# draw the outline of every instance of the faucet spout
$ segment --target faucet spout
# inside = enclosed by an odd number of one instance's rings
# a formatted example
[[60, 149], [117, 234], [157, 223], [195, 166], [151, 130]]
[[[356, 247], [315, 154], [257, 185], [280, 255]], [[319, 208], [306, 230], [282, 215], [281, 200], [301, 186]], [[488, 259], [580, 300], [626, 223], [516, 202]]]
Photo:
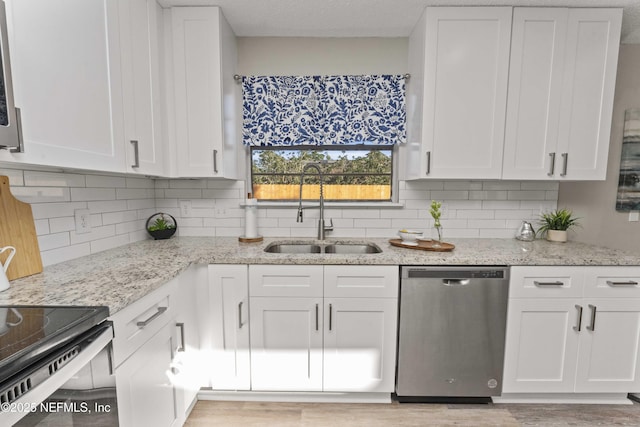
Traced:
[[319, 164], [315, 163], [308, 163], [303, 168], [300, 176], [299, 199], [299, 203], [297, 215], [297, 222], [303, 222], [303, 213], [302, 198], [303, 181], [306, 171], [311, 168], [315, 169], [319, 177], [320, 185], [319, 206], [318, 235], [319, 240], [325, 240], [325, 232], [333, 230], [333, 223], [331, 219], [329, 227], [325, 225], [324, 215], [323, 174], [322, 170]]

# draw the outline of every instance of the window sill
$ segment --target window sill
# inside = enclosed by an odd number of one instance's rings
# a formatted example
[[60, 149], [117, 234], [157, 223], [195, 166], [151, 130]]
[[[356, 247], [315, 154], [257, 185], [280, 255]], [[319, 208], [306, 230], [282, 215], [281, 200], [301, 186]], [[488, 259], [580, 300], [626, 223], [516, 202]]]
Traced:
[[[399, 209], [404, 208], [404, 203], [390, 202], [325, 202], [325, 208], [356, 209], [368, 208], [391, 209]], [[260, 201], [256, 204], [258, 208], [297, 208], [300, 202], [282, 202]], [[317, 206], [319, 201], [306, 201], [301, 204], [305, 207]], [[245, 207], [247, 203], [240, 203], [240, 207]]]

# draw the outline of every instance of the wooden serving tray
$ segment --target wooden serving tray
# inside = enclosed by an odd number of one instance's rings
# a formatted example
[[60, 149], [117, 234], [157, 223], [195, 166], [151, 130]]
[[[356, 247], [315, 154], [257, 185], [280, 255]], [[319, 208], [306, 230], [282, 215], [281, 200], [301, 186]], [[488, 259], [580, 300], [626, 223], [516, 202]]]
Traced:
[[445, 242], [441, 242], [441, 247], [433, 247], [434, 241], [418, 241], [416, 245], [409, 245], [402, 243], [402, 239], [390, 239], [389, 242], [392, 246], [400, 247], [417, 250], [431, 251], [440, 252], [449, 252], [454, 250], [455, 245]]

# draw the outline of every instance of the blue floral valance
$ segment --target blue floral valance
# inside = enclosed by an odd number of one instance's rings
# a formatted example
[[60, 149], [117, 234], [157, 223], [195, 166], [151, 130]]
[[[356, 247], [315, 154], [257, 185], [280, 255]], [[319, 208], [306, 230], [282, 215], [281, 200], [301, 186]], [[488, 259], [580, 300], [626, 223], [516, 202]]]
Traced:
[[393, 144], [406, 142], [405, 76], [395, 75], [367, 75], [363, 76], [251, 76], [242, 78], [243, 100], [243, 144], [255, 146], [327, 145], [346, 144]]

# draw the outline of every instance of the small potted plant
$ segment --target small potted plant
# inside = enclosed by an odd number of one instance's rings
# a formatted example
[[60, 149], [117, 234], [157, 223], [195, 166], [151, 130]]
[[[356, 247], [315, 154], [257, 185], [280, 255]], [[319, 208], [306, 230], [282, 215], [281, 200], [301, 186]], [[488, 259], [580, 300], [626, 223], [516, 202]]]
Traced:
[[146, 224], [146, 228], [148, 232], [155, 240], [168, 239], [177, 231], [177, 223], [174, 217], [165, 213], [156, 213], [148, 218]]
[[548, 241], [559, 242], [567, 242], [567, 231], [573, 227], [579, 226], [578, 221], [579, 218], [574, 217], [572, 212], [566, 209], [556, 209], [555, 211], [541, 214], [539, 220], [541, 226], [538, 231], [538, 234], [546, 234], [546, 238]]

